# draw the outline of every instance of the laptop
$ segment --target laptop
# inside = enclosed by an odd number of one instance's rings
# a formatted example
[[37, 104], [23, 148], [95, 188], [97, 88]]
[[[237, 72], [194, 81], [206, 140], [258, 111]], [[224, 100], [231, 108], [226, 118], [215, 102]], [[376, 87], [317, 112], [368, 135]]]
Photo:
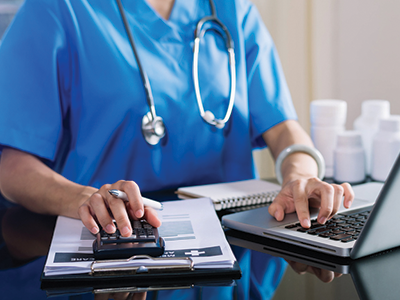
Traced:
[[276, 221], [268, 212], [268, 206], [223, 216], [222, 225], [228, 228], [284, 242], [331, 255], [355, 259], [400, 246], [400, 235], [397, 230], [400, 219], [400, 155], [399, 155], [385, 183], [372, 182], [354, 186], [355, 198], [351, 209], [346, 209], [342, 206], [337, 214], [323, 226], [315, 222], [319, 211], [315, 209], [310, 210], [312, 225], [310, 230], [306, 230], [300, 226], [296, 214], [287, 214], [282, 222]]
[[350, 275], [360, 299], [399, 299], [400, 287], [399, 283], [400, 275], [400, 269], [398, 268], [400, 261], [400, 247], [390, 250], [378, 254], [355, 260], [348, 258], [336, 257], [329, 255], [269, 239], [247, 234], [233, 230], [227, 230], [226, 234], [228, 242], [231, 244], [275, 256], [284, 258], [285, 260], [299, 263], [320, 269], [326, 270], [337, 273]]

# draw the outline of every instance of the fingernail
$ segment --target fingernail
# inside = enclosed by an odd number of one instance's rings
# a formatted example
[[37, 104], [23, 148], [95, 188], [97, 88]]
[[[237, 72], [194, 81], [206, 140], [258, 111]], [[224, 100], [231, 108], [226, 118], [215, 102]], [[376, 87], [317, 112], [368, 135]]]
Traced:
[[108, 233], [113, 232], [115, 231], [115, 229], [114, 225], [110, 224], [109, 223], [106, 227], [106, 232], [110, 232]]
[[121, 229], [123, 230], [120, 230], [121, 234], [126, 236], [130, 234], [130, 230], [128, 226], [126, 226]]
[[276, 211], [274, 215], [275, 219], [278, 220], [278, 211]]
[[92, 234], [97, 234], [99, 230], [97, 227], [94, 227], [90, 230]]
[[307, 228], [309, 228], [311, 225], [309, 220], [307, 219], [303, 219], [301, 223], [302, 225], [302, 227]]
[[144, 212], [142, 212], [144, 211], [140, 209], [136, 211], [135, 214], [136, 217], [141, 218], [142, 217]]
[[327, 219], [326, 217], [322, 217], [319, 219], [319, 223], [322, 224], [326, 224], [324, 223], [328, 220]]

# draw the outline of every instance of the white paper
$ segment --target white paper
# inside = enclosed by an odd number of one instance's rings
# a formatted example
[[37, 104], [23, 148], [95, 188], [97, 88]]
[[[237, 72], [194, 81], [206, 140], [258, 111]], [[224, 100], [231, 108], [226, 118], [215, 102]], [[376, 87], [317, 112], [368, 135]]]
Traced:
[[[163, 256], [172, 258], [191, 257], [194, 263], [195, 269], [208, 268], [232, 268], [235, 258], [225, 237], [211, 200], [207, 198], [163, 202], [164, 209], [158, 213], [162, 223], [158, 233], [165, 239], [165, 252]], [[59, 216], [57, 221], [50, 249], [44, 270], [45, 276], [89, 273], [93, 260], [92, 244], [95, 238], [83, 225], [80, 220]], [[128, 264], [147, 265], [152, 263], [148, 261], [137, 261]], [[173, 264], [183, 264], [182, 260], [177, 259]], [[126, 266], [127, 262], [117, 264], [113, 262], [113, 266], [121, 265]], [[105, 266], [102, 262], [101, 267]]]

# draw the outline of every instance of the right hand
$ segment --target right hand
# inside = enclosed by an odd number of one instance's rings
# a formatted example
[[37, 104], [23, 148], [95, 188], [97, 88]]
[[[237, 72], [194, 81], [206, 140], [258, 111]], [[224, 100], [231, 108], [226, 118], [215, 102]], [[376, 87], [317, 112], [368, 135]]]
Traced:
[[[122, 236], [130, 236], [132, 233], [132, 228], [130, 218], [136, 220], [144, 218], [152, 225], [156, 227], [160, 227], [161, 223], [157, 216], [157, 212], [151, 208], [143, 206], [142, 199], [138, 185], [132, 181], [127, 181], [121, 180], [113, 184], [105, 184], [96, 192], [91, 195], [79, 208], [78, 213], [84, 225], [95, 235], [99, 230], [99, 224], [108, 233], [113, 233], [116, 229], [113, 223], [113, 219], [115, 220]], [[125, 192], [128, 196], [129, 202], [116, 198], [109, 194], [109, 189], [117, 189]]]

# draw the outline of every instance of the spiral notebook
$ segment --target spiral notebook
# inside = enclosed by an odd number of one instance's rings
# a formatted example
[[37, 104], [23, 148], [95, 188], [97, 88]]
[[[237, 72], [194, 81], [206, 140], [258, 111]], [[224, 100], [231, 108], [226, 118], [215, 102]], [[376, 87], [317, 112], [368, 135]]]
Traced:
[[272, 202], [275, 197], [279, 192], [281, 188], [280, 185], [260, 179], [252, 179], [250, 180], [246, 180], [226, 183], [222, 183], [194, 186], [184, 187], [177, 190], [178, 197], [182, 199], [207, 197], [212, 199], [216, 211], [232, 208], [248, 206], [252, 205], [263, 204]]

